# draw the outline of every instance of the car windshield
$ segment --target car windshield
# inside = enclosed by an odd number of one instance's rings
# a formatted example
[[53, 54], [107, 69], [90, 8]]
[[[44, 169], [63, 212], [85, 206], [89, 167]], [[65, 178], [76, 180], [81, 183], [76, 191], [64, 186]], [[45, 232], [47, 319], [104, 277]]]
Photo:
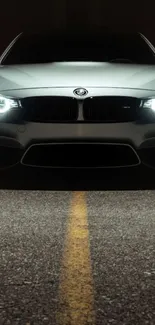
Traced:
[[30, 35], [26, 34], [22, 34], [15, 43], [2, 62], [3, 65], [22, 64], [49, 63], [49, 62], [80, 61], [111, 62], [120, 62], [142, 64], [155, 64], [154, 53], [140, 34], [132, 35], [108, 34], [97, 37], [91, 36], [86, 36], [81, 39], [80, 35], [75, 35], [71, 37], [62, 35], [61, 37], [47, 34], [36, 34]]

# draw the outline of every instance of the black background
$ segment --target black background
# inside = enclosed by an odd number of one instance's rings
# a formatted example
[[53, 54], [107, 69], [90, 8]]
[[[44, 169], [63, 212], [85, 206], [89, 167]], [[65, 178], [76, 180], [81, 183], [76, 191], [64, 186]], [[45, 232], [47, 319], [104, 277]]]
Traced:
[[44, 29], [50, 28], [51, 29], [58, 29], [62, 30], [66, 29], [70, 30], [79, 29], [79, 34], [86, 29], [100, 30], [106, 27], [115, 29], [118, 28], [126, 31], [135, 30], [144, 33], [155, 46], [155, 6], [154, 1], [150, 2], [147, 1], [143, 2], [130, 0], [129, 2], [121, 0], [113, 1], [96, 0], [92, 1], [87, 0], [79, 1], [70, 0], [42, 1], [33, 0], [24, 2], [21, 0], [12, 0], [10, 1], [2, 1], [0, 4], [0, 50], [1, 53], [8, 44], [16, 35], [22, 31], [29, 29], [31, 30], [39, 28]]

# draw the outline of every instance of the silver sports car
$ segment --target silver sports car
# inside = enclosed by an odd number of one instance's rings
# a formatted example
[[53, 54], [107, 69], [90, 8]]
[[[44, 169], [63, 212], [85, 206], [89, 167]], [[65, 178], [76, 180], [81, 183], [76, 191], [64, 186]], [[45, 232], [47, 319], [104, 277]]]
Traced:
[[141, 33], [125, 34], [113, 32], [106, 32], [101, 35], [88, 35], [41, 33], [22, 33], [15, 38], [0, 57], [0, 168], [6, 168], [20, 163], [26, 166], [41, 167], [55, 167], [110, 168], [136, 166], [142, 163], [152, 168], [155, 168], [155, 49], [148, 39]]

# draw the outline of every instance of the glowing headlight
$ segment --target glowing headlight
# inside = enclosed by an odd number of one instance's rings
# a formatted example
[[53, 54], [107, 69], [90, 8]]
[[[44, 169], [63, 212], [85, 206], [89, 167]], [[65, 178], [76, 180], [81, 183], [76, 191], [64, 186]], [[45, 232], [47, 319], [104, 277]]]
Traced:
[[1, 95], [0, 96], [0, 114], [2, 114], [8, 111], [13, 108], [15, 108], [19, 106], [18, 101], [14, 100], [15, 99], [10, 99]]
[[155, 98], [151, 98], [153, 99], [148, 99], [144, 100], [143, 104], [143, 108], [145, 109], [149, 109], [153, 111], [154, 113], [155, 111]]

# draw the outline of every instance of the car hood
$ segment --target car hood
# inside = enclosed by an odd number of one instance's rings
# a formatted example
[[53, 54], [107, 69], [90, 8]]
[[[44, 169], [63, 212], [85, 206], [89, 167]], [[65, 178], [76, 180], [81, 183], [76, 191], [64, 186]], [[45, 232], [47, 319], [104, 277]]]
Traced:
[[155, 90], [155, 66], [149, 65], [122, 64], [89, 62], [54, 62], [56, 63], [42, 64], [20, 65], [4, 66], [0, 66], [0, 91], [11, 90], [41, 88], [64, 87], [97, 87], [120, 88], [140, 89], [147, 90]]

